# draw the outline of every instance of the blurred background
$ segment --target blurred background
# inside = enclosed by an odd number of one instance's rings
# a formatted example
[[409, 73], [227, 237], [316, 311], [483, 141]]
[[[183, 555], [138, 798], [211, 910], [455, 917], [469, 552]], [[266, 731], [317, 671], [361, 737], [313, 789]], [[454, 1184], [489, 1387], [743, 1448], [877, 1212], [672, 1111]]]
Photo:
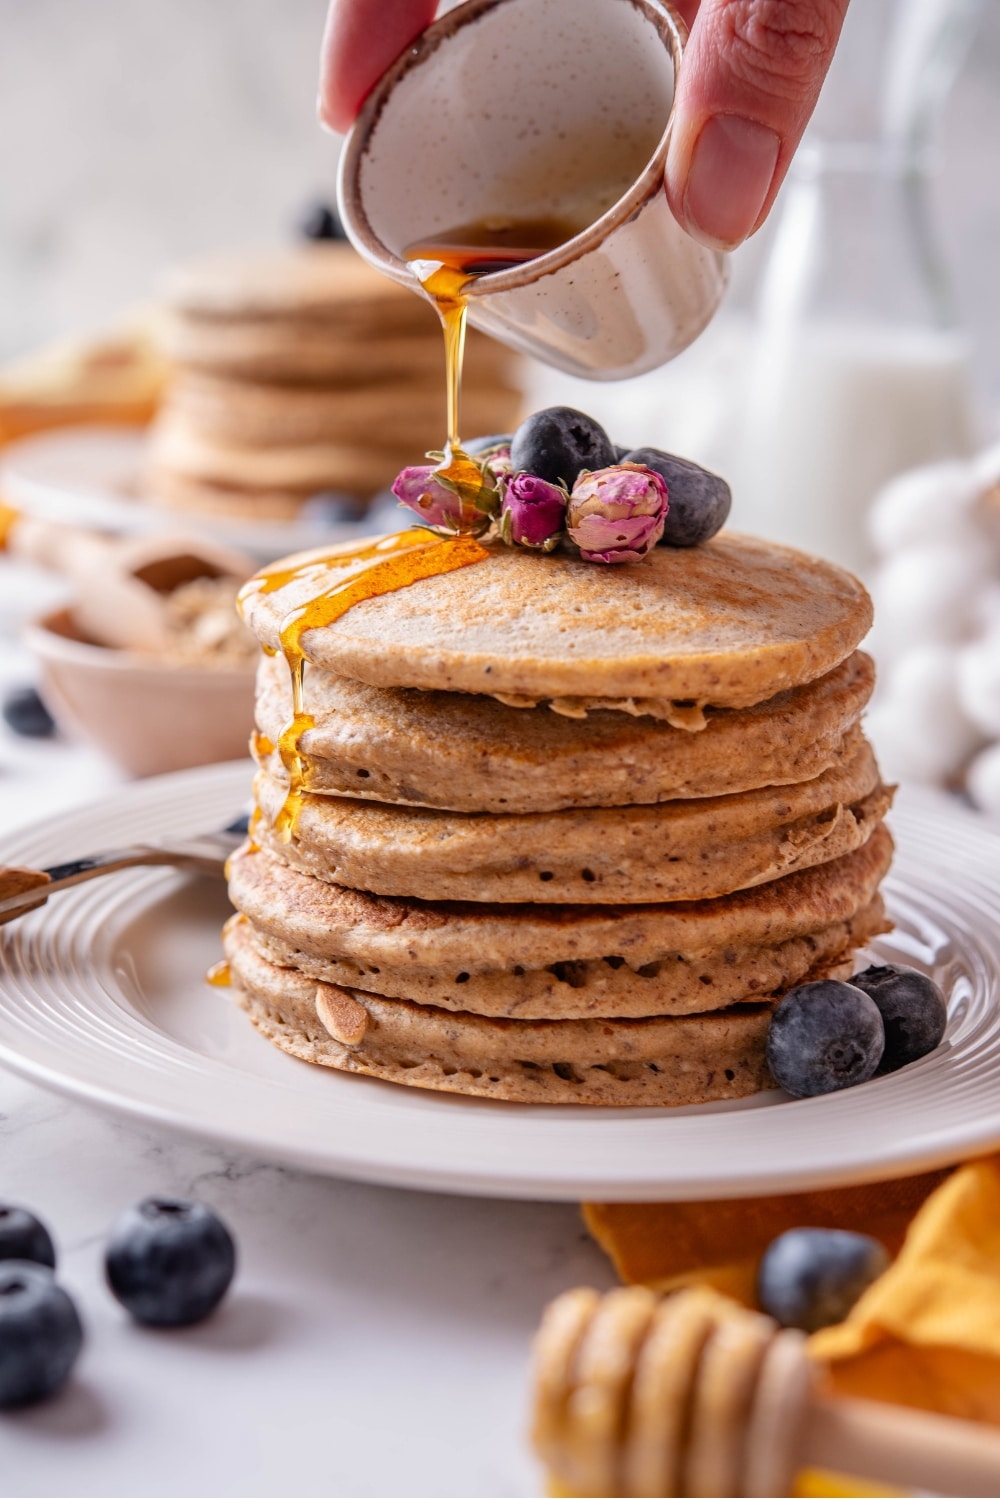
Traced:
[[[621, 385], [591, 385], [527, 364], [499, 366], [487, 350], [473, 379], [477, 409], [506, 427], [513, 411], [557, 402], [581, 406], [606, 423], [617, 442], [669, 447], [724, 473], [734, 488], [734, 524], [829, 555], [860, 571], [874, 590], [881, 623], [873, 640], [883, 679], [873, 724], [890, 774], [967, 787], [1000, 812], [1000, 642], [1000, 456], [991, 448], [1000, 435], [1000, 6], [987, 0], [856, 0], [807, 140], [766, 228], [732, 258], [732, 289], [720, 315], [696, 344], [667, 368]], [[296, 245], [318, 202], [333, 202], [339, 141], [317, 127], [314, 98], [325, 0], [132, 0], [0, 0], [0, 421], [34, 390], [50, 408], [67, 367], [31, 364], [40, 349], [72, 339], [76, 352], [137, 316], [145, 338], [147, 313], [165, 267], [217, 251]], [[321, 475], [318, 431], [292, 466], [288, 442], [257, 507], [270, 523], [251, 537], [223, 513], [244, 479], [197, 468], [239, 466], [234, 421], [209, 433], [225, 393], [200, 376], [186, 385], [158, 454], [187, 520], [198, 514], [216, 541], [244, 543], [255, 558], [299, 543], [303, 513], [313, 529], [357, 520], [359, 504], [378, 503], [385, 476], [340, 483], [345, 447], [325, 445]], [[402, 386], [372, 417], [393, 473], [414, 440], [383, 432], [408, 402]], [[17, 597], [10, 570], [0, 578], [11, 626], [41, 598], [40, 574], [19, 571]], [[46, 489], [15, 466], [6, 449], [0, 491], [15, 507]], [[143, 345], [141, 368], [151, 382], [130, 416], [149, 416], [163, 384]], [[105, 453], [83, 457], [97, 466], [90, 487], [128, 488]], [[392, 304], [384, 325], [410, 337], [407, 310]], [[318, 399], [297, 413], [296, 432], [322, 419]], [[347, 370], [323, 386], [330, 403], [350, 380]], [[917, 468], [921, 475], [894, 487], [888, 482]], [[311, 485], [321, 503], [301, 510]]]

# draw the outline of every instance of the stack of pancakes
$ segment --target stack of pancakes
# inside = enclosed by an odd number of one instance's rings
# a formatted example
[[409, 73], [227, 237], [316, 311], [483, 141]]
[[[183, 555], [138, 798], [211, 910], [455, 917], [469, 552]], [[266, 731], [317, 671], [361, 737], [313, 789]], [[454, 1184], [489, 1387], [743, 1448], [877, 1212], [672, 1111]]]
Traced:
[[[871, 623], [870, 603], [859, 582], [835, 567], [767, 543], [725, 533], [696, 550], [657, 549], [641, 563], [617, 568], [499, 548], [478, 563], [356, 604], [335, 624], [303, 633], [305, 707], [314, 724], [298, 740], [306, 790], [293, 799], [277, 744], [292, 711], [287, 666], [280, 652], [282, 623], [337, 575], [336, 559], [246, 601], [245, 615], [265, 649], [257, 692], [257, 812], [251, 841], [231, 862], [231, 896], [238, 911], [224, 939], [234, 987], [256, 1025], [282, 1048], [312, 1062], [408, 1084], [526, 1102], [672, 1106], [745, 1095], [770, 1085], [763, 1047], [776, 997], [805, 980], [851, 973], [853, 950], [886, 926], [878, 888], [892, 853], [882, 819], [890, 800], [858, 722], [874, 685], [870, 660], [855, 649]], [[277, 831], [291, 807], [291, 838]]]
[[[174, 509], [243, 518], [295, 517], [310, 497], [334, 494], [363, 503], [390, 484], [401, 466], [422, 461], [428, 433], [444, 433], [445, 416], [439, 383], [443, 346], [439, 319], [429, 303], [374, 271], [345, 243], [319, 243], [281, 254], [217, 257], [179, 267], [164, 284], [164, 342], [173, 367], [169, 388], [151, 434], [147, 479], [153, 498]], [[520, 403], [515, 356], [477, 333], [470, 339], [462, 408], [467, 432], [506, 431], [516, 422]]]

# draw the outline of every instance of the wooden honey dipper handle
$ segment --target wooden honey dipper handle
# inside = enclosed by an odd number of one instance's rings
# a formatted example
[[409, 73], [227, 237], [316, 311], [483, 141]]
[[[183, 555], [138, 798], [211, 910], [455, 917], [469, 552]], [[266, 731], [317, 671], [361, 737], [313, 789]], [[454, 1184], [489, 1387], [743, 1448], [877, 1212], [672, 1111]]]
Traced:
[[826, 1469], [896, 1486], [959, 1496], [1000, 1496], [1000, 1433], [987, 1427], [879, 1403], [832, 1397], [822, 1389], [822, 1369], [807, 1354], [805, 1337], [702, 1287], [661, 1299], [644, 1287], [626, 1287], [603, 1295], [583, 1288], [565, 1294], [547, 1309], [535, 1343], [534, 1442], [560, 1493], [581, 1496], [777, 1496], [790, 1494], [795, 1474], [804, 1467]]
[[801, 1466], [844, 1472], [904, 1489], [926, 1490], [943, 1495], [996, 1497], [1000, 1492], [1000, 1432], [983, 1425], [870, 1401], [816, 1397], [807, 1406], [800, 1431], [799, 1454]]

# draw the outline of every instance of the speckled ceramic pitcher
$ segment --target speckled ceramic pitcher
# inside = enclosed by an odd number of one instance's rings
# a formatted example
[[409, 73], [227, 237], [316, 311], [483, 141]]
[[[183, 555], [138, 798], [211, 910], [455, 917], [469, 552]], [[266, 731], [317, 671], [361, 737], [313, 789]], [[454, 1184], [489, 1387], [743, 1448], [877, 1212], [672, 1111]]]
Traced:
[[355, 248], [388, 276], [419, 289], [402, 256], [405, 247], [449, 226], [497, 217], [564, 219], [587, 226], [559, 247], [513, 268], [478, 277], [468, 288], [469, 320], [497, 339], [575, 375], [596, 379], [622, 379], [657, 367], [685, 349], [711, 319], [726, 283], [725, 256], [692, 240], [672, 217], [662, 188], [675, 82], [686, 35], [683, 22], [663, 0], [469, 0], [432, 25], [390, 68], [368, 98], [343, 150], [339, 187], [342, 219]]

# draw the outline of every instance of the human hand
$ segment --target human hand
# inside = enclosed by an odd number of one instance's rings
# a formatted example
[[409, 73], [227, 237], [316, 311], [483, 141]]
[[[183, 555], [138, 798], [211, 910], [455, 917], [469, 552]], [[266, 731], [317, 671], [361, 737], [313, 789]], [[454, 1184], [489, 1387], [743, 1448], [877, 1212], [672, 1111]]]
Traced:
[[[673, 0], [691, 30], [675, 101], [674, 120], [665, 173], [666, 194], [674, 215], [690, 235], [712, 246], [730, 249], [754, 232], [765, 220], [811, 114], [838, 41], [849, 0]], [[433, 19], [438, 0], [331, 0], [322, 49], [320, 95], [320, 118], [335, 131], [348, 129], [368, 92], [391, 63]]]

